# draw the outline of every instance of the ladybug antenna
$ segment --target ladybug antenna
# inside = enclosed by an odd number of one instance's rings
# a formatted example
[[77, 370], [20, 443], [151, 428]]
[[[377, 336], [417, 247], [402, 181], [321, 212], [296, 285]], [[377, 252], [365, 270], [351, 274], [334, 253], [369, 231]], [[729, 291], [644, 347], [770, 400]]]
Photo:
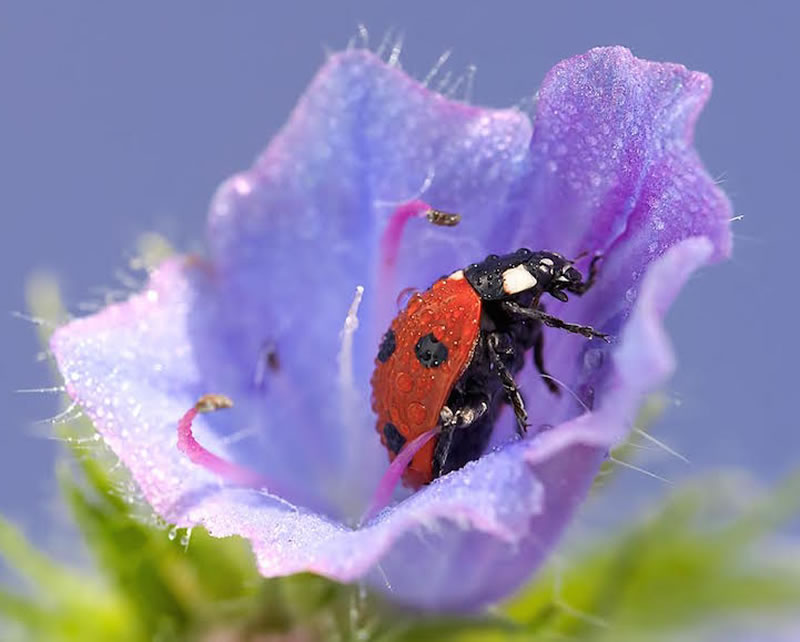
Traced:
[[567, 259], [568, 263], [573, 264], [577, 263], [579, 260], [589, 255], [589, 250], [585, 250], [581, 252], [573, 259]]

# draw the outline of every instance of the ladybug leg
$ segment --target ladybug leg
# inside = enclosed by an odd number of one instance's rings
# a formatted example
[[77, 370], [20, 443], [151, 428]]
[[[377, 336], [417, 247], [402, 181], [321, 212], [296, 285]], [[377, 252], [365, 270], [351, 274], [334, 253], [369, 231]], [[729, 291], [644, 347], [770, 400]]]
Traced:
[[445, 465], [453, 442], [453, 434], [454, 430], [452, 428], [441, 433], [435, 447], [432, 474], [433, 479], [440, 477], [445, 469]]
[[434, 478], [438, 477], [442, 471], [446, 470], [445, 466], [452, 446], [455, 431], [469, 427], [485, 415], [489, 409], [489, 398], [484, 395], [472, 397], [465, 405], [454, 412], [446, 404], [440, 412], [440, 418], [441, 432], [436, 447], [434, 457]]
[[498, 351], [500, 341], [500, 337], [497, 333], [493, 333], [488, 336], [487, 347], [492, 364], [502, 384], [508, 400], [514, 411], [517, 422], [517, 431], [520, 436], [524, 436], [527, 431], [527, 413], [522, 395], [511, 373], [504, 363], [502, 358]]
[[455, 426], [455, 415], [449, 407], [444, 406], [440, 414], [442, 426], [442, 430], [436, 444], [434, 455], [433, 474], [434, 478], [439, 477], [444, 469], [452, 445]]
[[544, 363], [544, 356], [543, 352], [544, 344], [544, 334], [540, 329], [536, 335], [533, 344], [533, 358], [534, 364], [538, 372], [542, 375], [542, 379], [550, 392], [559, 397], [561, 393], [559, 386], [555, 383], [550, 374], [546, 369]]
[[545, 325], [581, 335], [588, 338], [600, 338], [610, 344], [610, 335], [598, 331], [591, 327], [567, 322], [546, 313], [540, 309], [534, 308], [525, 308], [512, 301], [504, 301], [503, 306], [509, 313], [524, 316], [539, 321]]

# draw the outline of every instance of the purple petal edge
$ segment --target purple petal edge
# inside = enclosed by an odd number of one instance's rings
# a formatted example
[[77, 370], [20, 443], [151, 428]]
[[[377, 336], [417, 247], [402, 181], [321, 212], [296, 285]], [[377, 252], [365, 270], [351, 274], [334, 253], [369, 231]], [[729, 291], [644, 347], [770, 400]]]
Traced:
[[[512, 585], [521, 585], [549, 552], [577, 504], [583, 499], [608, 449], [625, 436], [644, 395], [663, 383], [674, 367], [674, 357], [660, 320], [690, 274], [710, 259], [714, 246], [705, 238], [691, 238], [676, 245], [655, 262], [644, 278], [641, 293], [614, 357], [614, 382], [600, 408], [556, 427], [530, 441], [514, 443], [438, 480], [360, 529], [351, 530], [331, 524], [314, 515], [250, 506], [241, 490], [217, 497], [191, 516], [191, 523], [198, 521], [216, 535], [244, 534], [251, 539], [262, 573], [271, 576], [309, 570], [344, 582], [363, 577], [380, 562], [391, 586], [392, 598], [406, 603], [435, 609], [460, 610], [482, 606], [503, 596]], [[498, 592], [496, 582], [475, 583], [466, 596], [456, 588], [446, 594], [420, 586], [418, 572], [428, 562], [436, 569], [436, 557], [443, 557], [440, 551], [421, 548], [412, 568], [401, 553], [409, 538], [428, 537], [443, 543], [466, 527], [493, 540], [483, 544], [493, 550], [496, 574], [505, 571], [507, 584]], [[453, 554], [447, 573], [457, 573], [453, 566], [469, 566], [469, 553]], [[377, 588], [387, 590], [382, 574], [370, 574], [367, 580]], [[520, 502], [520, 487], [529, 489], [521, 496], [528, 498]], [[564, 469], [570, 469], [570, 478], [564, 478]]]
[[[51, 343], [68, 390], [133, 475], [155, 512], [180, 526], [205, 525], [214, 536], [241, 535], [251, 539], [261, 572], [269, 577], [308, 570], [344, 581], [360, 579], [391, 593], [395, 600], [429, 609], [463, 610], [485, 606], [522, 584], [547, 555], [586, 493], [609, 447], [624, 435], [644, 394], [672, 372], [674, 359], [660, 320], [692, 269], [729, 251], [727, 200], [708, 177], [691, 145], [691, 128], [710, 87], [707, 77], [678, 66], [639, 61], [619, 47], [565, 60], [546, 79], [536, 125], [532, 160], [524, 151], [532, 135], [529, 121], [521, 113], [455, 106], [363, 52], [340, 54], [321, 72], [283, 135], [250, 173], [233, 179], [213, 209], [213, 265], [174, 260], [158, 269], [144, 293], [58, 330]], [[364, 421], [344, 421], [335, 387], [306, 353], [283, 359], [283, 371], [265, 383], [252, 374], [266, 339], [318, 352], [324, 342], [327, 365], [335, 363], [339, 327], [355, 283], [366, 283], [368, 296], [377, 291], [374, 251], [390, 210], [361, 200], [411, 195], [434, 161], [437, 174], [426, 199], [465, 214], [464, 223], [432, 245], [427, 227], [411, 226], [401, 243], [416, 252], [400, 252], [398, 281], [409, 286], [454, 263], [453, 243], [478, 253], [483, 245], [505, 252], [507, 237], [520, 233], [563, 251], [613, 247], [597, 288], [582, 301], [570, 303], [570, 320], [614, 323], [622, 343], [604, 359], [605, 367], [562, 379], [598, 391], [596, 411], [562, 423], [530, 440], [508, 444], [377, 515], [361, 529], [329, 516], [358, 515], [374, 485], [368, 469], [385, 462], [365, 404]], [[294, 494], [280, 498], [252, 489], [235, 488], [192, 462], [176, 449], [175, 423], [199, 396], [219, 392], [236, 399], [236, 407], [218, 417], [197, 417], [194, 428], [203, 447], [237, 464], [262, 468]], [[548, 168], [549, 152], [560, 156], [558, 142], [574, 142], [578, 152], [591, 143], [582, 126], [617, 122], [602, 115], [606, 109], [636, 118], [622, 147], [639, 170], [612, 190], [586, 172], [573, 192], [567, 158], [591, 166], [588, 154], [567, 153], [555, 174]], [[385, 329], [366, 298], [356, 353], [356, 382], [365, 382], [374, 355], [374, 337]], [[551, 335], [549, 362], [586, 369], [589, 346]], [[319, 315], [310, 315], [288, 280], [263, 278], [294, 267], [300, 255], [310, 298], [318, 302]], [[402, 146], [423, 114], [436, 142]], [[361, 137], [368, 122], [370, 190], [358, 190], [363, 177]], [[360, 443], [356, 465], [342, 465], [337, 446]], [[347, 248], [356, 243], [372, 252], [365, 264], [347, 260]], [[562, 123], [564, 96], [579, 86], [577, 109]], [[574, 415], [574, 407], [559, 415], [539, 403], [549, 424]], [[627, 102], [602, 103], [620, 89]], [[285, 337], [263, 332], [285, 324]], [[236, 433], [247, 435], [238, 445], [227, 438]], [[598, 136], [591, 148], [601, 151], [604, 139]], [[607, 217], [597, 216], [596, 197]], [[247, 334], [234, 321], [243, 320]]]
[[[382, 574], [373, 572], [379, 562], [391, 585], [391, 596], [398, 601], [431, 609], [462, 610], [482, 606], [505, 595], [511, 587], [520, 585], [546, 556], [578, 502], [583, 498], [609, 446], [624, 436], [643, 394], [663, 382], [675, 363], [660, 319], [692, 270], [709, 260], [713, 245], [702, 237], [681, 242], [652, 265], [644, 280], [640, 296], [615, 355], [614, 383], [599, 410], [561, 425], [532, 440], [514, 443], [440, 479], [395, 507], [386, 510], [363, 528], [355, 530], [304, 510], [294, 510], [257, 491], [223, 487], [201, 498], [180, 514], [170, 516], [181, 526], [204, 525], [213, 536], [241, 535], [251, 540], [261, 573], [271, 577], [309, 570], [345, 582], [366, 576], [368, 582], [387, 591]], [[434, 569], [433, 575], [458, 576], [458, 568], [469, 569], [474, 551], [462, 548], [445, 557], [437, 546], [418, 547], [419, 537], [440, 542], [457, 541], [467, 527], [481, 541], [485, 555], [494, 561], [486, 570], [504, 576], [504, 583], [471, 580], [463, 591], [454, 582], [452, 591], [442, 591], [433, 576], [429, 586], [419, 586], [418, 564], [410, 565], [406, 550], [412, 540], [418, 548], [415, 561]], [[104, 435], [104, 419], [86, 409]], [[125, 461], [137, 476], [136, 459]], [[61, 359], [61, 342], [54, 341], [57, 358]], [[567, 467], [572, 477], [563, 477]]]
[[683, 241], [671, 248], [650, 267], [643, 282], [641, 292], [622, 335], [619, 346], [613, 352], [614, 369], [609, 384], [599, 408], [565, 423], [533, 440], [532, 446], [526, 456], [530, 463], [535, 464], [542, 462], [569, 445], [579, 443], [592, 447], [602, 447], [607, 441], [608, 433], [596, 429], [597, 422], [617, 426], [611, 444], [625, 437], [646, 394], [664, 384], [675, 368], [675, 359], [668, 336], [661, 322], [668, 309], [692, 273], [710, 261], [714, 251], [714, 245], [706, 237], [694, 237]]

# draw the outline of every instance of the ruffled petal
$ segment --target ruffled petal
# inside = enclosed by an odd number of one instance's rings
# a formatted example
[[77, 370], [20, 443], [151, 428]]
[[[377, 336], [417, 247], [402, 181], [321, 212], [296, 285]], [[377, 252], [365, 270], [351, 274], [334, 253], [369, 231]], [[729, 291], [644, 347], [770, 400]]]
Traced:
[[528, 200], [516, 244], [533, 243], [574, 256], [583, 251], [611, 253], [616, 243], [644, 235], [643, 256], [657, 255], [680, 239], [703, 234], [713, 240], [717, 259], [729, 252], [728, 202], [705, 171], [692, 146], [695, 123], [711, 91], [711, 80], [706, 74], [688, 70], [683, 65], [651, 62], [635, 58], [628, 49], [620, 47], [598, 48], [559, 63], [547, 74], [539, 92], [534, 133], [530, 144], [531, 174], [526, 177]]
[[[189, 513], [189, 524], [199, 520], [215, 534], [244, 534], [251, 539], [263, 574], [278, 575], [307, 570], [346, 581], [367, 575], [369, 583], [407, 604], [438, 610], [465, 610], [480, 607], [499, 599], [527, 580], [551, 549], [590, 486], [610, 446], [624, 437], [645, 394], [662, 384], [673, 368], [672, 353], [660, 320], [691, 272], [710, 259], [712, 244], [701, 237], [680, 243], [655, 264], [646, 277], [641, 296], [614, 357], [613, 384], [598, 409], [543, 433], [533, 440], [513, 443], [438, 480], [396, 506], [385, 510], [377, 519], [359, 530], [350, 530], [305, 513], [288, 511], [281, 507], [263, 507], [246, 491], [225, 491]], [[425, 582], [419, 580], [424, 568]]]
[[[727, 204], [691, 151], [691, 127], [708, 89], [703, 77], [676, 66], [639, 62], [624, 50], [610, 48], [565, 62], [550, 74], [543, 85], [533, 139], [529, 120], [519, 112], [483, 110], [444, 100], [362, 51], [335, 56], [317, 77], [288, 124], [251, 170], [226, 182], [213, 202], [210, 226], [211, 263], [177, 260], [160, 268], [143, 294], [58, 330], [51, 343], [68, 388], [127, 467], [158, 514], [185, 527], [203, 523], [214, 535], [240, 534], [250, 539], [265, 576], [310, 570], [344, 581], [364, 576], [402, 602], [430, 609], [472, 609], [502, 597], [526, 580], [548, 552], [586, 492], [610, 445], [624, 433], [643, 394], [661, 382], [673, 364], [659, 321], [688, 274], [701, 263], [728, 251]], [[592, 323], [622, 336], [613, 361], [599, 345], [548, 332], [548, 362], [596, 410], [572, 420], [577, 408], [566, 401], [557, 412], [549, 402], [533, 397], [534, 420], [557, 425], [526, 441], [510, 444], [433, 483], [360, 527], [342, 518], [360, 514], [387, 460], [374, 433], [367, 380], [378, 339], [388, 321], [375, 294], [411, 285], [427, 286], [432, 279], [491, 250], [505, 251], [519, 244], [565, 251], [604, 249], [608, 257], [596, 290], [564, 309], [569, 320]], [[210, 451], [269, 477], [282, 497], [230, 486], [183, 456], [176, 447], [176, 423], [201, 395], [225, 394], [236, 402], [232, 410], [197, 417], [194, 429], [199, 443]], [[463, 215], [462, 225], [450, 230], [408, 225], [395, 278], [378, 281], [380, 237], [394, 208], [379, 201], [409, 199], [429, 174], [434, 176], [425, 200]], [[357, 284], [367, 285], [350, 377], [340, 334]], [[627, 126], [620, 150], [626, 160], [609, 170], [607, 190], [587, 172], [605, 156], [587, 157], [586, 146], [604, 146], [611, 161], [620, 124]], [[567, 145], [566, 166], [548, 164]], [[607, 136], [591, 143], [586, 130]], [[563, 120], [558, 104], [574, 117]]]
[[[293, 428], [308, 442], [315, 441], [344, 478], [357, 469], [359, 477], [344, 484], [350, 489], [360, 481], [367, 496], [387, 462], [370, 426], [369, 380], [379, 340], [395, 313], [396, 294], [410, 285], [425, 289], [434, 279], [486, 251], [481, 241], [495, 224], [502, 225], [509, 188], [525, 166], [531, 129], [529, 118], [516, 111], [483, 109], [444, 99], [366, 51], [352, 51], [332, 56], [311, 84], [286, 125], [250, 170], [231, 179], [220, 188], [211, 209], [209, 240], [223, 286], [221, 292], [229, 310], [228, 347], [242, 365], [240, 388], [245, 389], [262, 345], [277, 345], [285, 378], [297, 396]], [[430, 178], [424, 198], [440, 208], [463, 214], [458, 228], [437, 228], [420, 219], [407, 224], [394, 277], [381, 270], [381, 237], [398, 202], [413, 198]], [[339, 331], [356, 285], [366, 286], [354, 347], [354, 395], [344, 397], [334, 383], [338, 378]]]
[[[466, 609], [481, 606], [504, 595], [524, 581], [545, 556], [589, 486], [609, 446], [622, 436], [643, 394], [661, 382], [671, 369], [673, 359], [659, 321], [690, 272], [709, 257], [712, 245], [704, 239], [686, 241], [669, 252], [651, 270], [615, 358], [614, 383], [598, 410], [542, 434], [534, 440], [514, 443], [438, 480], [359, 529], [338, 523], [302, 507], [294, 509], [268, 495], [252, 490], [228, 488], [180, 455], [175, 442], [175, 420], [199, 393], [197, 371], [190, 345], [176, 320], [198, 312], [197, 296], [208, 284], [202, 276], [175, 262], [159, 270], [146, 292], [87, 320], [76, 322], [54, 335], [53, 348], [70, 390], [132, 473], [148, 501], [162, 516], [183, 526], [205, 525], [214, 536], [241, 535], [251, 540], [262, 574], [279, 575], [308, 570], [344, 581], [368, 575], [369, 581], [406, 603], [433, 609]], [[420, 568], [425, 568], [426, 582], [419, 583]], [[228, 452], [228, 456], [242, 458], [242, 453]], [[214, 443], [224, 454], [227, 445]]]
[[[379, 339], [396, 312], [394, 297], [406, 286], [425, 288], [438, 276], [486, 252], [482, 241], [493, 227], [504, 223], [506, 197], [515, 177], [525, 169], [531, 130], [530, 120], [518, 111], [483, 109], [444, 99], [366, 51], [352, 51], [332, 56], [304, 94], [288, 123], [250, 170], [230, 179], [220, 189], [211, 208], [209, 240], [223, 286], [222, 295], [229, 303], [230, 348], [248, 372], [266, 342], [277, 345], [286, 377], [302, 390], [303, 403], [297, 416], [297, 430], [333, 435], [333, 439], [318, 435], [334, 458], [341, 458], [341, 443], [374, 439], [362, 429], [369, 419], [368, 383]], [[362, 394], [357, 435], [347, 426], [335, 425], [343, 414], [336, 388], [339, 331], [355, 286], [365, 285], [360, 332], [355, 344], [355, 381]], [[430, 177], [431, 182], [423, 197], [437, 207], [463, 215], [460, 226], [441, 230], [419, 219], [408, 223], [395, 277], [382, 273], [379, 241], [397, 204], [414, 197]], [[377, 452], [369, 449], [358, 456], [370, 460]]]
[[[235, 397], [225, 371], [235, 367], [226, 357], [226, 345], [220, 340], [219, 313], [214, 277], [208, 266], [190, 258], [169, 261], [153, 274], [146, 289], [126, 302], [113, 305], [88, 318], [75, 320], [56, 331], [50, 343], [70, 396], [79, 403], [108, 444], [131, 471], [148, 501], [166, 519], [177, 518], [187, 505], [209, 492], [216, 492], [224, 481], [193, 464], [177, 448], [177, 421], [203, 394], [216, 393]], [[331, 501], [322, 474], [307, 466], [303, 458], [313, 456], [307, 444], [298, 442], [296, 433], [264, 425], [264, 415], [244, 399], [231, 410], [196, 418], [194, 429], [203, 445], [223, 457], [262, 472], [276, 484], [268, 490], [280, 492], [285, 498], [321, 510], [331, 510]], [[213, 377], [201, 367], [206, 360], [214, 360], [218, 371]], [[276, 414], [287, 419], [292, 407], [282, 405]], [[280, 389], [267, 397], [269, 403], [279, 404]], [[294, 459], [287, 458], [286, 453], [294, 453]]]
[[[708, 76], [675, 64], [639, 60], [623, 47], [599, 48], [562, 62], [548, 73], [540, 90], [531, 149], [531, 174], [523, 179], [527, 183], [524, 211], [514, 244], [549, 248], [567, 255], [603, 253], [599, 281], [589, 293], [566, 304], [547, 300], [548, 311], [568, 320], [588, 324], [613, 335], [619, 332], [635, 301], [640, 280], [651, 262], [680, 240], [701, 235], [712, 240], [714, 260], [729, 255], [731, 243], [729, 220], [732, 216], [729, 201], [709, 175], [693, 147], [694, 126], [712, 86]], [[545, 354], [555, 373], [591, 407], [607, 373], [609, 347], [598, 341], [584, 342], [562, 332], [547, 331]], [[530, 421], [535, 425], [560, 421], [576, 412], [575, 403], [566, 395], [558, 408], [546, 394], [531, 368], [520, 376], [524, 389], [533, 390], [543, 403], [534, 402]]]

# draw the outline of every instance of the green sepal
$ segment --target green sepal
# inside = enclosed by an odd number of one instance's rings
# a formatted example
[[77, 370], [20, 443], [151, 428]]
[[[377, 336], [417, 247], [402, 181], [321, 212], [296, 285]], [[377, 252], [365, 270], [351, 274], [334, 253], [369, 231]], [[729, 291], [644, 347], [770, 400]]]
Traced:
[[601, 641], [658, 640], [679, 631], [744, 616], [792, 614], [800, 603], [800, 567], [780, 567], [778, 560], [765, 557], [767, 538], [800, 507], [800, 475], [793, 475], [773, 492], [755, 491], [738, 476], [714, 476], [688, 483], [674, 492], [646, 518], [616, 536], [599, 541], [581, 553], [571, 554], [568, 566], [551, 564], [534, 582], [506, 605], [503, 611], [532, 632]]

